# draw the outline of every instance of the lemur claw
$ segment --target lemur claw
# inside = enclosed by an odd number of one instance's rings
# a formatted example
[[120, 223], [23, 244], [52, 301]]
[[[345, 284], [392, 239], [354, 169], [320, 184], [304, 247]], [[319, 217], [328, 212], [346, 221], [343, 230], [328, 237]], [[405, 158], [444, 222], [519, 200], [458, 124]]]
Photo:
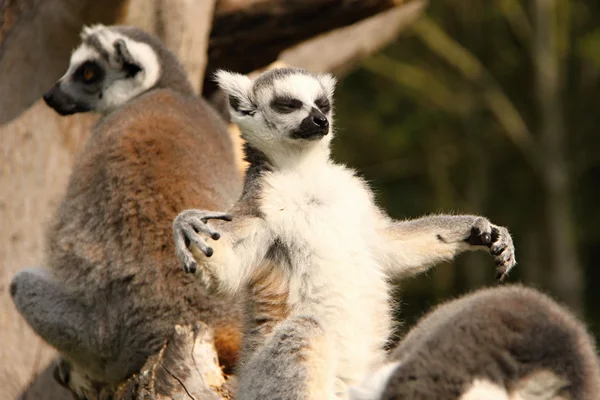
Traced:
[[197, 264], [196, 262], [192, 262], [188, 265], [184, 265], [184, 269], [186, 273], [195, 273], [197, 270]]
[[184, 271], [188, 273], [194, 273], [198, 270], [198, 265], [194, 258], [190, 249], [190, 245], [194, 245], [207, 257], [211, 257], [214, 251], [199, 234], [206, 234], [214, 240], [220, 240], [220, 234], [207, 225], [208, 220], [213, 219], [219, 219], [227, 221], [232, 221], [231, 215], [227, 213], [207, 211], [203, 210], [190, 209], [184, 211], [177, 216], [173, 223], [173, 229], [177, 256], [182, 262], [184, 267]]

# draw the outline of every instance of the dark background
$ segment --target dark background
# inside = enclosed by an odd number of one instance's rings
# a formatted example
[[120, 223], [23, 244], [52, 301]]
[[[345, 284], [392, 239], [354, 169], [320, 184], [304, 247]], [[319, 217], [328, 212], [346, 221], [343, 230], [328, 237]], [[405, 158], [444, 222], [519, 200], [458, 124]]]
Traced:
[[[545, 291], [583, 317], [596, 337], [600, 339], [600, 272], [597, 267], [600, 256], [600, 138], [598, 134], [600, 102], [600, 2], [560, 1], [558, 13], [545, 10], [541, 1], [498, 0], [481, 2], [450, 0], [431, 3], [424, 17], [383, 52], [369, 59], [339, 84], [336, 108], [337, 136], [333, 146], [336, 159], [358, 169], [371, 183], [382, 206], [396, 219], [438, 212], [476, 213], [486, 216], [494, 223], [508, 227], [514, 238], [518, 263], [508, 282], [522, 282]], [[473, 289], [494, 284], [494, 264], [489, 254], [482, 253], [461, 255], [454, 263], [440, 265], [421, 277], [401, 283], [402, 308], [399, 314], [405, 329], [433, 305]]]

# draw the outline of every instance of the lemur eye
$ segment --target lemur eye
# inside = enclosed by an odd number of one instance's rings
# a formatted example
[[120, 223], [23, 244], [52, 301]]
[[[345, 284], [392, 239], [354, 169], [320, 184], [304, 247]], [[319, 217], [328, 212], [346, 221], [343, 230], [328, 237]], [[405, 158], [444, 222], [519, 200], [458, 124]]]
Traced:
[[83, 83], [88, 84], [94, 83], [102, 78], [103, 71], [97, 63], [92, 61], [87, 61], [79, 67], [75, 74], [75, 78], [81, 80]]
[[328, 99], [326, 98], [318, 98], [315, 102], [315, 104], [319, 109], [322, 113], [327, 114], [331, 109], [331, 105]]
[[294, 98], [284, 97], [275, 97], [271, 102], [271, 108], [280, 113], [290, 113], [297, 110], [301, 108], [303, 104], [300, 100]]
[[91, 81], [95, 76], [95, 72], [92, 70], [88, 68], [85, 68], [83, 74], [84, 81]]

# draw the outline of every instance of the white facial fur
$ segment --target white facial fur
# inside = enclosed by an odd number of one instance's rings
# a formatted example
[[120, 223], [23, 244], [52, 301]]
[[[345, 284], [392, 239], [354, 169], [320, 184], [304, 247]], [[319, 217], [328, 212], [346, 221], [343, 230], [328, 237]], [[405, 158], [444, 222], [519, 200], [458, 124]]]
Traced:
[[[68, 87], [70, 78], [81, 64], [87, 61], [94, 61], [103, 66], [106, 74], [102, 87], [102, 96], [92, 104], [94, 111], [109, 112], [121, 106], [128, 101], [154, 86], [160, 77], [161, 67], [156, 53], [148, 44], [132, 40], [116, 31], [102, 25], [96, 25], [84, 28], [81, 35], [82, 39], [92, 36], [96, 37], [104, 50], [109, 56], [108, 63], [95, 48], [83, 43], [73, 52], [68, 70], [60, 80], [61, 84]], [[142, 70], [133, 77], [125, 77], [123, 73], [123, 66], [114, 45], [119, 39], [124, 41], [127, 50]]]
[[[236, 108], [229, 106], [233, 122], [240, 127], [243, 137], [252, 145], [266, 154], [274, 163], [279, 164], [285, 160], [294, 159], [300, 150], [319, 149], [327, 149], [333, 135], [333, 93], [335, 86], [335, 79], [330, 75], [314, 75], [307, 72], [298, 72], [275, 78], [270, 84], [266, 84], [251, 80], [246, 76], [221, 70], [217, 72], [216, 79], [220, 87], [232, 98], [240, 104]], [[324, 112], [330, 124], [329, 133], [321, 139], [314, 141], [293, 139], [289, 136], [309, 114], [312, 108], [320, 109], [316, 103], [319, 98], [326, 98], [331, 106], [329, 111]], [[271, 107], [271, 101], [277, 97], [286, 97], [302, 101], [302, 106], [298, 109], [289, 113], [278, 112]]]

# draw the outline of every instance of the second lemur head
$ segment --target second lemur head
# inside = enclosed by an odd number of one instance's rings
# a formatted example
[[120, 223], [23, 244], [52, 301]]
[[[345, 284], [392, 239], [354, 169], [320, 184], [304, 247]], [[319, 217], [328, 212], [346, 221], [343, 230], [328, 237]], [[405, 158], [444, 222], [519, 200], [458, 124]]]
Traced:
[[232, 121], [238, 125], [245, 140], [253, 147], [262, 152], [270, 159], [277, 158], [283, 159], [308, 151], [321, 148], [328, 149], [332, 136], [333, 94], [336, 80], [329, 74], [317, 74], [297, 68], [280, 68], [266, 71], [254, 80], [240, 74], [227, 72], [222, 70], [216, 73], [216, 80], [222, 90], [227, 94]]
[[46, 103], [59, 114], [66, 115], [87, 111], [110, 112], [120, 107], [132, 99], [154, 88], [169, 88], [184, 94], [193, 94], [192, 89], [185, 71], [173, 53], [168, 50], [159, 39], [137, 28], [126, 26], [112, 26], [96, 25], [89, 27], [84, 27], [81, 33], [82, 42], [71, 55], [69, 66], [66, 72], [51, 89], [46, 92], [43, 97]]

